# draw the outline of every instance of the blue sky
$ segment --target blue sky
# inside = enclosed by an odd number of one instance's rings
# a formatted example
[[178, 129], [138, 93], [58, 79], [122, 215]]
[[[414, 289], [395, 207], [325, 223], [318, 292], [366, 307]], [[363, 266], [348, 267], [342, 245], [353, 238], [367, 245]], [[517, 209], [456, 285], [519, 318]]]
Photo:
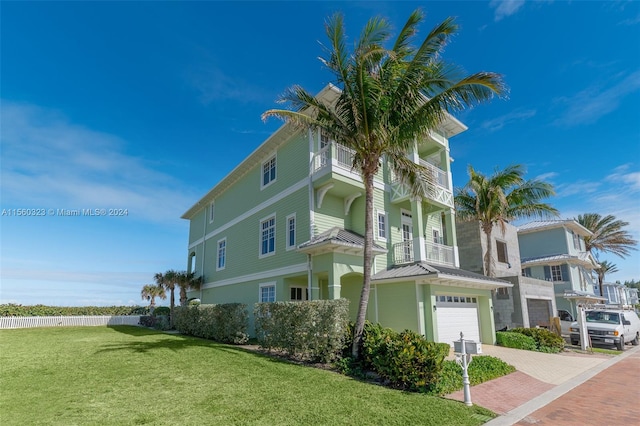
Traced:
[[[541, 178], [555, 185], [557, 196], [550, 200], [565, 219], [589, 212], [611, 214], [630, 223], [627, 229], [640, 240], [640, 2], [628, 1], [329, 2], [5, 2], [0, 3], [1, 209], [127, 209], [127, 216], [31, 217], [1, 216], [1, 276], [0, 303], [67, 305], [109, 305], [140, 304], [141, 285], [152, 282], [153, 273], [186, 268], [188, 223], [179, 216], [281, 125], [276, 119], [263, 124], [259, 115], [275, 105], [277, 96], [294, 83], [316, 93], [332, 79], [320, 62], [326, 17], [337, 11], [344, 12], [348, 34], [355, 39], [368, 18], [382, 14], [399, 29], [413, 9], [420, 7], [427, 13], [423, 34], [448, 16], [455, 16], [461, 29], [443, 56], [470, 72], [489, 71], [501, 73], [510, 88], [509, 97], [480, 105], [458, 116], [470, 129], [451, 140], [454, 186], [465, 184], [468, 164], [485, 173], [517, 163], [527, 165], [527, 178]], [[620, 272], [607, 276], [608, 281], [640, 279], [640, 255], [637, 251], [625, 260], [610, 254], [600, 257], [616, 264]]]

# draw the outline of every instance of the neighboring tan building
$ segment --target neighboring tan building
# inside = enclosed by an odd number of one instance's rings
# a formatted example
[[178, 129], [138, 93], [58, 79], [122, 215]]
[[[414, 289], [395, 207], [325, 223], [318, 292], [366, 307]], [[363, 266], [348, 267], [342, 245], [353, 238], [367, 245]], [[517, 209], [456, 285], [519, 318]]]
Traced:
[[[514, 286], [499, 288], [492, 292], [495, 325], [496, 329], [523, 327], [549, 326], [550, 318], [557, 315], [554, 287], [552, 282], [533, 278], [522, 275], [517, 228], [510, 224], [506, 224], [504, 233], [499, 226], [494, 226], [491, 235], [491, 250], [493, 254], [492, 270], [497, 278], [511, 282]], [[460, 267], [466, 270], [482, 274], [486, 274], [484, 260], [487, 249], [486, 234], [482, 231], [479, 221], [463, 222], [458, 221], [456, 225], [459, 245]]]
[[[252, 329], [253, 303], [260, 302], [348, 298], [351, 318], [355, 320], [363, 278], [364, 188], [359, 172], [352, 170], [353, 152], [336, 141], [328, 140], [322, 133], [296, 129], [286, 123], [181, 216], [190, 222], [188, 245], [188, 270], [202, 276], [205, 283], [201, 291], [188, 294], [204, 303], [240, 302], [248, 305]], [[375, 179], [374, 208], [375, 238], [372, 287], [367, 315], [369, 320], [397, 330], [410, 329], [425, 335], [429, 340], [452, 343], [462, 330], [467, 338], [491, 344], [495, 342], [492, 291], [512, 284], [459, 269], [448, 139], [466, 130], [465, 126], [449, 115], [447, 120], [415, 145], [410, 158], [430, 169], [436, 183], [427, 198], [413, 199], [402, 184], [394, 179], [386, 163], [382, 164]], [[317, 96], [331, 102], [337, 98], [339, 91], [329, 84]]]

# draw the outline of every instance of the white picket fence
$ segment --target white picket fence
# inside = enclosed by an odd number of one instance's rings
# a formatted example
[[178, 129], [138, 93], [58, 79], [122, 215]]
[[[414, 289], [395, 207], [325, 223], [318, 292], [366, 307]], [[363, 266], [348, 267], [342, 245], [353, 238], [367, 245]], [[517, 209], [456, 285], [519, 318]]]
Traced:
[[42, 327], [71, 326], [97, 326], [120, 325], [139, 325], [140, 315], [132, 316], [110, 316], [46, 316], [40, 317], [36, 316], [30, 317], [0, 317], [0, 329], [10, 329], [21, 328]]

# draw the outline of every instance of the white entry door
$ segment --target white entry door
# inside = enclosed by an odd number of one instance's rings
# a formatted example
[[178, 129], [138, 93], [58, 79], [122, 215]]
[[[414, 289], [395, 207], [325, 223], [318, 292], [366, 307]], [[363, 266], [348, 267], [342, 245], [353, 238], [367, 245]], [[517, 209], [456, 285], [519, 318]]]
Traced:
[[465, 340], [472, 340], [480, 343], [480, 330], [478, 316], [477, 298], [473, 297], [446, 295], [438, 295], [436, 304], [437, 312], [437, 320], [438, 342], [447, 343], [453, 346], [453, 341], [460, 340], [460, 332], [463, 332]]

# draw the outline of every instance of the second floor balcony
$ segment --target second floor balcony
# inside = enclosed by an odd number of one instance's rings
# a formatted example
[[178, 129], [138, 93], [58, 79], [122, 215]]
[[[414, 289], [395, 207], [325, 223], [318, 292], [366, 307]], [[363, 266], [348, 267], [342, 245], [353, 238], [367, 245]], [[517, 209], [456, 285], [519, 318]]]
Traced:
[[[453, 207], [453, 193], [449, 183], [449, 177], [447, 172], [421, 159], [419, 164], [426, 169], [432, 183], [426, 195], [427, 199], [440, 205], [446, 207]], [[407, 186], [402, 183], [398, 178], [393, 178], [391, 182], [391, 202], [396, 203], [410, 199], [412, 196]]]
[[[454, 248], [451, 246], [430, 242], [425, 242], [425, 254], [427, 262], [448, 266], [455, 267]], [[394, 244], [393, 248], [394, 262], [396, 265], [414, 262], [420, 260], [415, 254], [413, 241], [406, 241]]]

